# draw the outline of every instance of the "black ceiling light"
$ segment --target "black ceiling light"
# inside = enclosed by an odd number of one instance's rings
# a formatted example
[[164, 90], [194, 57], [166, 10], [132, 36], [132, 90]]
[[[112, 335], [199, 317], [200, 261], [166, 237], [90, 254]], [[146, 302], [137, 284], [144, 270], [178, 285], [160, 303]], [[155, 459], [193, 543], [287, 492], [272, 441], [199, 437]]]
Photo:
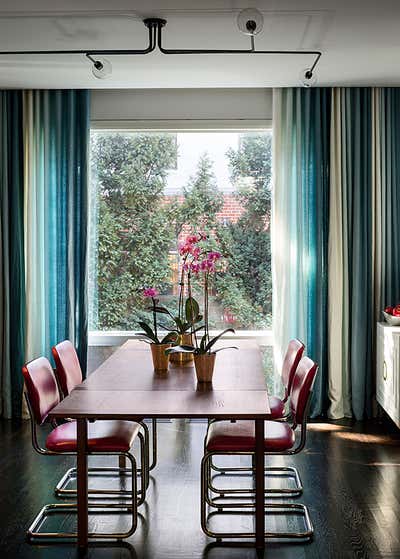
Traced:
[[278, 55], [308, 55], [313, 56], [313, 63], [300, 73], [300, 81], [306, 88], [314, 85], [316, 80], [315, 69], [322, 55], [321, 51], [309, 50], [256, 50], [255, 45], [255, 36], [262, 31], [264, 19], [262, 14], [256, 9], [250, 8], [241, 11], [236, 19], [239, 30], [250, 37], [250, 49], [168, 49], [163, 47], [162, 40], [163, 29], [167, 23], [166, 19], [156, 18], [147, 18], [142, 21], [148, 30], [148, 46], [143, 49], [101, 49], [45, 50], [11, 51], [0, 51], [0, 55], [43, 55], [58, 54], [62, 55], [75, 54], [84, 54], [92, 65], [92, 73], [96, 78], [101, 79], [109, 77], [112, 71], [111, 63], [103, 56], [134, 55], [144, 55], [153, 52], [157, 47], [160, 52], [166, 55], [186, 55], [251, 54]]

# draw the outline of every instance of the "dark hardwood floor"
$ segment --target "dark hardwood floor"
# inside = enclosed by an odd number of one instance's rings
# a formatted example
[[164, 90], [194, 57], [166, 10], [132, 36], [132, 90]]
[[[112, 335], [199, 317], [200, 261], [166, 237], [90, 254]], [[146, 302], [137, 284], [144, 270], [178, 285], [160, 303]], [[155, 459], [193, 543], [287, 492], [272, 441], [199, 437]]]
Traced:
[[[264, 556], [272, 559], [301, 559], [400, 558], [400, 434], [388, 421], [349, 425], [344, 424], [315, 423], [309, 424], [309, 441], [305, 453], [286, 462], [298, 465], [306, 491], [301, 500], [308, 505], [315, 528], [315, 538], [311, 544], [270, 544]], [[207, 547], [211, 540], [203, 535], [199, 523], [199, 469], [205, 424], [175, 421], [159, 425], [159, 464], [152, 476], [146, 506], [141, 508], [141, 516], [137, 532], [122, 546], [101, 544], [88, 550], [88, 557], [97, 558], [178, 559], [182, 558], [237, 559], [248, 559], [257, 557], [254, 549]], [[74, 558], [79, 556], [72, 546], [31, 546], [24, 542], [25, 530], [43, 503], [55, 501], [51, 491], [55, 483], [73, 460], [64, 458], [38, 456], [31, 448], [29, 424], [1, 421], [0, 426], [2, 449], [0, 460], [1, 499], [0, 506], [1, 558]], [[111, 520], [96, 519], [97, 524], [109, 527]]]
[[[310, 424], [307, 447], [303, 453], [290, 459], [275, 458], [272, 462], [277, 465], [297, 465], [306, 491], [299, 501], [308, 505], [315, 529], [314, 542], [306, 544], [268, 544], [264, 557], [273, 559], [400, 559], [400, 433], [388, 419], [363, 423], [340, 422], [334, 423], [314, 422]], [[199, 476], [206, 423], [177, 421], [159, 423], [159, 464], [152, 473], [146, 505], [141, 507], [137, 532], [121, 546], [116, 543], [91, 545], [87, 553], [88, 558], [110, 559], [254, 559], [258, 556], [253, 548], [217, 547], [201, 532], [199, 514]], [[54, 486], [66, 469], [75, 463], [71, 458], [38, 456], [31, 448], [29, 422], [0, 421], [1, 452], [0, 457], [0, 559], [22, 558], [27, 559], [73, 559], [81, 556], [73, 546], [32, 546], [25, 543], [25, 531], [43, 503], [56, 502], [53, 493]], [[112, 529], [124, 521], [118, 518], [97, 517], [90, 520], [100, 529]], [[106, 349], [91, 356], [89, 368], [94, 369], [112, 350]], [[67, 530], [73, 520], [67, 517], [62, 525]], [[230, 518], [220, 516], [219, 522], [234, 522]], [[60, 520], [53, 519], [50, 526], [61, 525]], [[216, 484], [222, 484], [228, 480], [217, 477]]]

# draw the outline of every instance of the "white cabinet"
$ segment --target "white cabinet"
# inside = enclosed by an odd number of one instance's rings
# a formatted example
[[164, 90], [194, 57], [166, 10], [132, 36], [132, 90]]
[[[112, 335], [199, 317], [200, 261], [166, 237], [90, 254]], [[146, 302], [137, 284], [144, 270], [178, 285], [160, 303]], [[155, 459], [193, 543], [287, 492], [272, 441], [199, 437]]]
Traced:
[[377, 360], [376, 383], [376, 393], [377, 401], [396, 424], [400, 428], [400, 327], [395, 327], [391, 326], [386, 323], [378, 323], [377, 328]]

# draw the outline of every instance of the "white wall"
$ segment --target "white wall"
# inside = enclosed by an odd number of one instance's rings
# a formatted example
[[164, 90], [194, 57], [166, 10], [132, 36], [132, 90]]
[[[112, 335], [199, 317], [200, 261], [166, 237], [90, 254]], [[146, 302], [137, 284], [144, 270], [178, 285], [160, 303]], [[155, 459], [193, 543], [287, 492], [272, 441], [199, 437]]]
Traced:
[[119, 90], [93, 90], [91, 118], [94, 127], [130, 127], [134, 121], [135, 127], [144, 128], [167, 128], [171, 127], [190, 128], [202, 127], [207, 128], [217, 127], [221, 125], [233, 128], [245, 127], [249, 125], [262, 127], [270, 124], [272, 120], [272, 89], [240, 89], [201, 89]]

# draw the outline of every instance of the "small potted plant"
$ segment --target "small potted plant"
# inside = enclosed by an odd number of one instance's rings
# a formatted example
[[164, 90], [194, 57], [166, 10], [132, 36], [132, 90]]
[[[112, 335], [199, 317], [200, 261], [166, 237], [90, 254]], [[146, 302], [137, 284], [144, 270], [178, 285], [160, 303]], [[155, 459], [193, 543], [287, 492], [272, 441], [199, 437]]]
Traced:
[[177, 352], [193, 354], [197, 378], [199, 382], [211, 382], [213, 376], [216, 354], [223, 349], [239, 349], [235, 347], [213, 349], [215, 344], [224, 334], [229, 332], [234, 333], [234, 329], [228, 328], [211, 339], [209, 331], [209, 291], [210, 275], [215, 272], [217, 263], [221, 258], [221, 253], [214, 251], [205, 250], [199, 252], [187, 263], [188, 275], [189, 301], [191, 297], [191, 274], [200, 275], [203, 281], [204, 305], [204, 324], [200, 329], [204, 329], [204, 333], [199, 343], [195, 335], [195, 329], [192, 323], [192, 334], [194, 342], [190, 345], [183, 345], [172, 347], [166, 350], [166, 354], [173, 354]]
[[160, 340], [157, 319], [157, 307], [160, 300], [156, 298], [158, 295], [158, 291], [153, 288], [146, 288], [143, 292], [144, 297], [151, 299], [152, 303], [151, 308], [153, 316], [153, 329], [150, 325], [143, 321], [139, 322], [139, 324], [143, 330], [143, 332], [139, 333], [140, 339], [150, 344], [154, 369], [157, 372], [164, 372], [168, 370], [169, 355], [165, 351], [170, 348], [177, 338], [177, 334], [172, 331], [168, 331]]

